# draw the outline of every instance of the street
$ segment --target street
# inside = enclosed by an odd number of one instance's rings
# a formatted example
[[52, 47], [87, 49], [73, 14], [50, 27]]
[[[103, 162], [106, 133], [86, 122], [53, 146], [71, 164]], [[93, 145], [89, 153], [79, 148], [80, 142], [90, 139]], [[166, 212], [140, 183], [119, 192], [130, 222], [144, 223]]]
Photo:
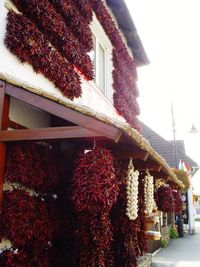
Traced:
[[196, 222], [195, 225], [195, 231], [196, 231], [195, 235], [188, 235], [183, 238], [180, 238], [176, 240], [172, 240], [168, 247], [163, 249], [157, 254], [153, 257], [152, 262], [152, 267], [200, 267], [200, 222]]

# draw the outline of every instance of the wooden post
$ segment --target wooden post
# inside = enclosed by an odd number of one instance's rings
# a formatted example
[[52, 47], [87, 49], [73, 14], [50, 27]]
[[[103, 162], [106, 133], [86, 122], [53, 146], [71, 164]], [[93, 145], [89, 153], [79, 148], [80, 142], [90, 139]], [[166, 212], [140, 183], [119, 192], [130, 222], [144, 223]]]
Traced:
[[168, 224], [168, 214], [165, 212], [163, 212], [163, 226], [167, 226]]
[[[8, 128], [9, 120], [9, 112], [10, 100], [9, 96], [7, 96], [5, 95], [5, 91], [6, 83], [2, 81], [0, 81], [0, 132], [1, 130], [5, 130]], [[5, 163], [6, 155], [6, 145], [4, 142], [0, 142], [0, 213], [2, 209], [3, 193], [4, 174]]]

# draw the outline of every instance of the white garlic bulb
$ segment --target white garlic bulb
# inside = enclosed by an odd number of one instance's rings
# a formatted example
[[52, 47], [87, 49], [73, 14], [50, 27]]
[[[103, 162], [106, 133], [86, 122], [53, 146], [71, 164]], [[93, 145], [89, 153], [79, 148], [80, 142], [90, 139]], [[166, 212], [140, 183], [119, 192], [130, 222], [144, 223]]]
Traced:
[[153, 176], [150, 175], [148, 171], [147, 172], [144, 178], [144, 195], [145, 209], [145, 213], [149, 215], [152, 213], [154, 205], [154, 183]]
[[131, 158], [129, 163], [126, 180], [127, 184], [127, 203], [126, 214], [129, 218], [131, 220], [135, 220], [138, 216], [138, 182], [139, 172], [136, 170], [135, 172], [133, 165], [132, 160]]

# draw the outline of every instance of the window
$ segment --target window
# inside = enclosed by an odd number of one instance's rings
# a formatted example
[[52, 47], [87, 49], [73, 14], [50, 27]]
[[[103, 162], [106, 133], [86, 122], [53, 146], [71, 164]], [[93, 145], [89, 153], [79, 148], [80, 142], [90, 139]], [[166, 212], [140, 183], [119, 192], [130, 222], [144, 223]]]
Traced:
[[106, 50], [96, 37], [93, 34], [93, 49], [94, 50], [90, 51], [89, 55], [92, 61], [94, 68], [94, 80], [95, 82], [98, 86], [100, 90], [104, 93], [106, 93]]
[[106, 78], [105, 73], [106, 75], [105, 70], [105, 52], [100, 43], [99, 46], [99, 84], [100, 90], [104, 92], [105, 89], [106, 91], [106, 85], [105, 80]]
[[112, 82], [113, 84], [112, 75], [113, 66], [112, 59], [112, 45], [110, 41], [104, 31], [101, 25], [97, 19], [95, 15], [94, 14], [93, 19], [93, 20], [91, 24], [92, 34], [93, 32], [93, 43], [94, 41], [93, 49], [89, 54], [93, 63], [94, 69], [94, 81], [98, 89], [112, 102], [113, 100], [113, 93]]
[[93, 36], [93, 49], [88, 53], [90, 57], [93, 64], [94, 70], [94, 79], [96, 82], [96, 39], [94, 35]]

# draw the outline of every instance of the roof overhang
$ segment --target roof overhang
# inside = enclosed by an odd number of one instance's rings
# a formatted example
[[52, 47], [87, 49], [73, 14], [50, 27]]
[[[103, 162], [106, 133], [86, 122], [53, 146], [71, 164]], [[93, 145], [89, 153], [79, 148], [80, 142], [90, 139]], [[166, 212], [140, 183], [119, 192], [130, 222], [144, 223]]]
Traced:
[[110, 7], [118, 22], [118, 24], [120, 28], [124, 34], [127, 40], [128, 45], [132, 51], [137, 66], [145, 65], [149, 63], [149, 60], [146, 53], [142, 43], [138, 34], [134, 23], [130, 13], [124, 0], [107, 0], [107, 3], [109, 7]]
[[[53, 127], [30, 129], [15, 129], [11, 131], [5, 129], [0, 131], [0, 142], [31, 140], [59, 139], [72, 141], [77, 139], [89, 144], [90, 141], [96, 139], [99, 143], [103, 142], [106, 146], [112, 150], [116, 158], [123, 159], [133, 158], [136, 167], [140, 172], [148, 169], [155, 178], [162, 178], [171, 180], [182, 188], [183, 184], [179, 181], [165, 161], [150, 145], [147, 140], [142, 137], [135, 129], [131, 128], [129, 124], [114, 119], [103, 114], [98, 113], [87, 107], [78, 105], [64, 97], [59, 97], [52, 94], [44, 92], [41, 88], [37, 88], [14, 79], [7, 75], [0, 74], [0, 100], [2, 103], [4, 97], [12, 97], [32, 106], [40, 109], [71, 123], [74, 126]], [[3, 113], [3, 109], [1, 104], [0, 109], [0, 120]]]

